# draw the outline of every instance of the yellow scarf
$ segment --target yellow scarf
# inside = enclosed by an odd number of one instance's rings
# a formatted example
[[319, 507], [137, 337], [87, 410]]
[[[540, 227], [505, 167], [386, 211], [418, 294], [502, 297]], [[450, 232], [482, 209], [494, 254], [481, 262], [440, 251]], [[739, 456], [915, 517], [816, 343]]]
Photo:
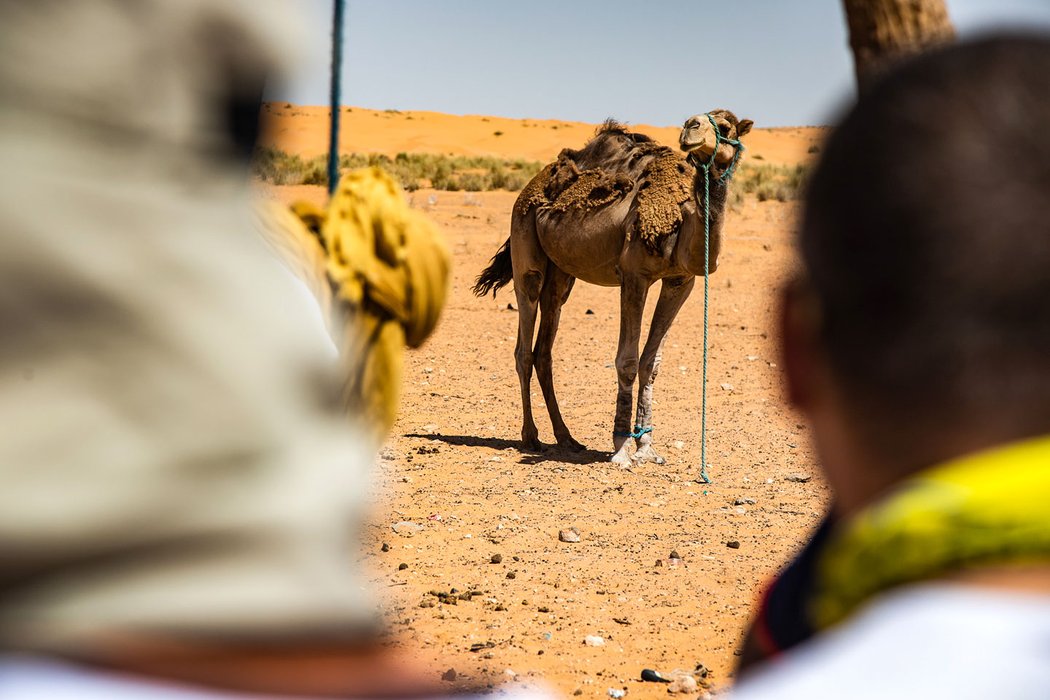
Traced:
[[1050, 436], [1044, 436], [954, 460], [928, 470], [905, 482], [897, 491], [836, 528], [819, 557], [810, 604], [811, 617], [821, 629], [843, 620], [871, 597], [894, 586], [935, 577], [945, 572], [977, 566], [1050, 563]]

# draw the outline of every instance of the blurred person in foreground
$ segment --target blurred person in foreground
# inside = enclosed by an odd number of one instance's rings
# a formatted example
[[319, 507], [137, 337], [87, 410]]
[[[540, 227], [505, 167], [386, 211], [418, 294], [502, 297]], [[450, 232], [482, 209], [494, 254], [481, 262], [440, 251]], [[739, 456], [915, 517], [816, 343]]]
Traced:
[[[333, 350], [315, 302], [256, 233], [246, 180], [247, 158], [254, 141], [264, 76], [285, 64], [294, 41], [287, 3], [207, 0], [67, 3], [2, 1], [0, 7], [0, 372], [0, 698], [43, 700], [74, 698], [418, 697], [441, 694], [436, 677], [427, 677], [385, 640], [356, 559], [375, 425], [348, 429]], [[391, 359], [354, 358], [372, 369]]]
[[801, 271], [784, 292], [782, 317], [783, 363], [791, 399], [809, 420], [824, 472], [836, 495], [831, 514], [806, 547], [769, 587], [747, 639], [736, 698], [1050, 698], [1050, 39], [1009, 35], [951, 47], [906, 63], [860, 99], [830, 136], [809, 186], [800, 228]]

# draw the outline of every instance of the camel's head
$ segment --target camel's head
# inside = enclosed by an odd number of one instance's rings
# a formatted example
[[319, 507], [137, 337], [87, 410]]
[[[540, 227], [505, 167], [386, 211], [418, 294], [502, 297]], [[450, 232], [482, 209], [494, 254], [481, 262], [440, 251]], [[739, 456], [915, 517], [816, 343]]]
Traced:
[[690, 117], [684, 124], [680, 137], [680, 148], [694, 158], [705, 163], [712, 159], [716, 168], [722, 169], [730, 165], [734, 160], [740, 147], [732, 142], [737, 142], [752, 129], [753, 121], [745, 119], [740, 120], [730, 111], [720, 109]]

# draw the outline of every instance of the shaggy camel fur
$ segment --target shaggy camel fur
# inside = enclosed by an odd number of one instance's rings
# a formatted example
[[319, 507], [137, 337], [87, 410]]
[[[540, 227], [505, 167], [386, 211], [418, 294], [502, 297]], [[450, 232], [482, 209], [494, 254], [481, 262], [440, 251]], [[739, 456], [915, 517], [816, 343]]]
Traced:
[[[680, 145], [688, 159], [610, 120], [581, 151], [565, 150], [524, 188], [513, 210], [510, 236], [478, 279], [473, 291], [480, 297], [514, 281], [519, 317], [515, 355], [523, 408], [522, 442], [527, 450], [540, 447], [530, 399], [531, 370], [535, 367], [559, 447], [584, 449], [571, 435], [563, 420], [554, 391], [551, 356], [561, 310], [577, 278], [593, 284], [621, 288], [621, 320], [616, 364], [618, 379], [612, 461], [625, 466], [631, 462], [664, 461], [652, 446], [652, 387], [660, 365], [662, 343], [674, 319], [695, 285], [695, 277], [704, 275], [704, 171], [692, 162], [710, 163], [710, 273], [716, 270], [729, 180], [719, 178], [735, 159], [737, 147], [716, 140], [712, 120], [723, 138], [738, 139], [750, 131], [753, 122], [736, 118], [730, 111], [718, 110], [687, 119], [680, 135]], [[662, 279], [659, 299], [640, 361], [638, 349], [643, 311], [649, 288]], [[630, 421], [635, 378], [640, 380], [635, 421]], [[535, 348], [532, 343], [538, 312], [542, 312]], [[628, 451], [632, 440], [638, 447], [632, 458]]]

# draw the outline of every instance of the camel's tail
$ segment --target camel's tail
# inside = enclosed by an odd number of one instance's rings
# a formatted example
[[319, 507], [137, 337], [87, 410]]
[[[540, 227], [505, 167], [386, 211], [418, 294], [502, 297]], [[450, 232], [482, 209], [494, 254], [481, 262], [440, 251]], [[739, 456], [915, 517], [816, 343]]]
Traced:
[[473, 288], [474, 294], [479, 297], [485, 296], [491, 291], [495, 297], [496, 292], [510, 282], [513, 277], [512, 263], [510, 245], [510, 239], [508, 239], [492, 258], [488, 267], [486, 267], [478, 277]]

